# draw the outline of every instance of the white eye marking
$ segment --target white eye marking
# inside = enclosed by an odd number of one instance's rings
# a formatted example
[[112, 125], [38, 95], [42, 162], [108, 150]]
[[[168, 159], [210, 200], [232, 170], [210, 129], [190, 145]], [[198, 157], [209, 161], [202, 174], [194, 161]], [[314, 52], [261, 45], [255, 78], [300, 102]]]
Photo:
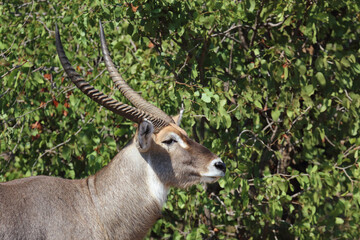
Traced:
[[184, 142], [180, 136], [175, 133], [174, 134], [173, 132], [169, 134], [174, 140], [178, 142], [181, 147], [185, 149], [189, 148], [189, 146]]
[[170, 132], [168, 136], [165, 139], [167, 140], [162, 141], [161, 144], [164, 148], [169, 149], [174, 143], [178, 143], [182, 148], [187, 149], [189, 148], [188, 144], [186, 144], [180, 136], [173, 132]]

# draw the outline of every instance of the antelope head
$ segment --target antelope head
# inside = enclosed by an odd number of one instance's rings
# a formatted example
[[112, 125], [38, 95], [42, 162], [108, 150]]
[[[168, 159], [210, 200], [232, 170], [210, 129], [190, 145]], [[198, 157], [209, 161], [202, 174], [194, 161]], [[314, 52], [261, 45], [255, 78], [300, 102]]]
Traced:
[[168, 187], [172, 186], [184, 188], [200, 182], [212, 182], [225, 175], [226, 166], [221, 159], [205, 147], [189, 138], [185, 131], [180, 126], [180, 119], [175, 119], [169, 116], [161, 110], [148, 102], [128, 86], [116, 69], [111, 59], [106, 43], [102, 26], [100, 21], [100, 31], [101, 47], [107, 69], [115, 85], [121, 92], [134, 106], [134, 107], [118, 101], [110, 97], [96, 89], [87, 82], [74, 70], [66, 56], [62, 46], [58, 29], [56, 25], [56, 45], [59, 58], [65, 71], [75, 85], [85, 94], [93, 100], [109, 110], [139, 124], [137, 132], [133, 140], [139, 153], [153, 169], [161, 183]]

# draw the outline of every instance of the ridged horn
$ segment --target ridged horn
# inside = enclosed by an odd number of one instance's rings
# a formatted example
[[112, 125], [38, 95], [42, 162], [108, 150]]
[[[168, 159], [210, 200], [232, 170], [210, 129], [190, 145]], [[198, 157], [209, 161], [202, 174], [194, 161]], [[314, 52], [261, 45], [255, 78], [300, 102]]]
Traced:
[[138, 123], [142, 122], [145, 118], [153, 123], [154, 127], [154, 131], [157, 132], [161, 129], [170, 123], [162, 119], [147, 112], [128, 105], [124, 103], [118, 101], [108, 96], [95, 88], [87, 82], [75, 70], [71, 65], [66, 55], [61, 42], [58, 26], [56, 25], [55, 33], [56, 43], [56, 47], [59, 58], [62, 65], [66, 73], [73, 83], [86, 95], [99, 104], [103, 106], [109, 110], [130, 120]]
[[101, 21], [99, 21], [100, 29], [100, 33], [101, 47], [104, 58], [104, 61], [108, 71], [115, 85], [128, 100], [137, 108], [147, 112], [160, 118], [170, 123], [174, 123], [173, 119], [165, 113], [160, 109], [148, 102], [144, 99], [137, 93], [126, 83], [118, 72], [110, 56], [107, 46]]

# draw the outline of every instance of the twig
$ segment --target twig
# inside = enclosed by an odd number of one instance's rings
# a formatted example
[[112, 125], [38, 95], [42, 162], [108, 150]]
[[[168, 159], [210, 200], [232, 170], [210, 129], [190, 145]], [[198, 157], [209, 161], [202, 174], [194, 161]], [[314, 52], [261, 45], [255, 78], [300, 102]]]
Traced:
[[180, 68], [177, 73], [178, 74], [180, 74], [183, 69], [188, 63], [190, 59], [190, 58], [191, 57], [187, 56], [184, 62], [184, 63]]
[[306, 108], [304, 112], [295, 118], [294, 121], [291, 122], [290, 127], [285, 133], [288, 134], [296, 122], [306, 114], [311, 108], [311, 106], [310, 106]]
[[343, 151], [344, 157], [346, 157], [352, 152], [356, 150], [359, 150], [360, 148], [360, 146], [358, 146], [355, 144], [353, 145], [344, 152]]
[[50, 30], [43, 21], [42, 21], [38, 19], [36, 20], [41, 23], [48, 32], [51, 37], [53, 35], [51, 34], [55, 31]]
[[22, 42], [22, 46], [26, 46], [27, 44], [40, 38], [42, 36], [38, 35], [40, 36], [37, 36], [32, 39], [30, 39], [26, 41], [23, 43]]
[[270, 143], [272, 144], [276, 135], [276, 133], [277, 133], [279, 128], [278, 125], [275, 125], [275, 129], [274, 127], [272, 135], [270, 139]]
[[[252, 139], [255, 140], [254, 144], [255, 144], [257, 140], [258, 141], [270, 151], [272, 152], [276, 152], [272, 149], [259, 138], [258, 139], [258, 134], [255, 134], [253, 131], [249, 130], [243, 130], [239, 135], [237, 138], [236, 143], [237, 147], [240, 141], [240, 139], [242, 135], [243, 134], [247, 132], [252, 134], [253, 135]], [[243, 144], [240, 145], [243, 146]]]
[[232, 112], [236, 111], [239, 106], [239, 104], [237, 104], [235, 108], [226, 112], [229, 114]]
[[211, 197], [215, 197], [219, 202], [225, 209], [227, 215], [231, 216], [235, 216], [235, 214], [232, 210], [231, 212], [227, 210], [227, 208], [225, 204], [216, 194], [212, 192], [210, 195]]
[[234, 44], [234, 42], [231, 42], [231, 47], [229, 59], [229, 63], [228, 72], [230, 73], [231, 72], [232, 64], [232, 59]]
[[18, 140], [15, 146], [12, 150], [13, 151], [11, 151], [14, 155], [16, 150], [18, 146], [18, 145], [20, 142], [23, 131], [25, 124], [22, 124], [22, 125], [18, 139]]
[[26, 61], [20, 65], [17, 65], [12, 68], [5, 73], [1, 76], [0, 75], [0, 79], [4, 78], [6, 76], [16, 69], [21, 67], [26, 63], [29, 61]]
[[[3, 121], [5, 122], [12, 121], [23, 117], [29, 114], [30, 114], [35, 111], [40, 110], [38, 109], [43, 108], [43, 106], [41, 106], [37, 107], [38, 108], [32, 110], [25, 113], [24, 114], [12, 119], [7, 120], [9, 121]], [[48, 101], [44, 104], [46, 105], [54, 100], [52, 99]]]
[[242, 27], [239, 23], [238, 31], [240, 43], [243, 48], [247, 50], [249, 49], [247, 48], [249, 48], [245, 37], [244, 36], [242, 29]]
[[302, 194], [303, 193], [310, 190], [311, 189], [309, 186], [308, 188], [298, 192], [290, 196], [291, 198], [295, 198]]
[[[164, 58], [162, 58], [167, 66], [168, 66], [170, 70], [174, 75], [175, 79], [179, 82], [182, 82], [178, 76], [178, 74], [174, 71], [176, 70], [172, 69], [170, 63]], [[148, 37], [150, 41], [154, 46], [155, 50], [157, 51], [160, 56], [161, 56], [162, 51], [161, 47], [162, 46], [154, 41], [154, 40], [149, 37]]]
[[230, 28], [223, 32], [219, 32], [217, 33], [211, 34], [211, 37], [219, 36], [220, 35], [224, 35], [235, 29], [236, 29], [242, 26], [241, 24], [237, 25], [233, 24], [232, 25]]
[[133, 47], [135, 52], [137, 51], [137, 49], [136, 45], [132, 40], [130, 37], [130, 43]]
[[32, 175], [33, 173], [33, 169], [37, 163], [39, 159], [40, 159], [47, 154], [54, 151], [56, 149], [66, 144], [71, 140], [73, 136], [75, 136], [81, 132], [84, 126], [86, 126], [89, 122], [94, 120], [94, 118], [90, 118], [85, 124], [81, 126], [75, 134], [71, 135], [68, 139], [61, 143], [51, 148], [44, 151], [45, 152], [41, 154], [34, 163], [32, 167]]
[[[1, 53], [0, 52], [0, 56], [4, 57], [5, 59], [5, 54], [9, 51], [10, 51], [14, 44], [17, 39], [18, 39], [17, 36], [20, 32], [19, 30], [15, 35], [14, 38], [14, 40], [9, 48], [5, 51]], [[35, 0], [31, 1], [32, 6], [31, 7], [30, 12], [26, 17], [24, 20], [23, 25], [22, 23], [22, 27], [27, 23], [28, 19], [30, 16], [33, 10], [35, 3], [34, 5], [34, 1]]]
[[272, 125], [276, 122], [271, 121], [273, 122], [268, 122], [268, 125], [263, 128], [262, 131], [263, 133], [267, 128], [271, 128], [271, 129], [273, 132]]
[[7, 93], [11, 90], [10, 89], [9, 87], [4, 93], [0, 94], [0, 98], [1, 98]]
[[104, 73], [106, 69], [103, 69], [100, 73], [93, 78], [92, 81], [96, 80], [96, 79]]
[[263, 1], [260, 6], [260, 7], [257, 12], [255, 19], [254, 28], [252, 36], [250, 42], [250, 47], [252, 47], [254, 43], [256, 35], [258, 30], [259, 24], [260, 13], [261, 13], [263, 7], [264, 1]]
[[334, 143], [332, 143], [326, 135], [324, 137], [325, 139], [331, 146], [336, 147]]
[[[18, 146], [20, 142], [24, 127], [25, 127], [25, 124], [22, 124], [22, 125], [19, 135], [17, 142], [14, 148], [12, 149], [10, 155], [9, 153], [9, 158], [5, 165], [6, 166], [2, 166], [2, 171], [1, 169], [0, 174], [3, 174], [4, 172], [7, 168], [13, 158], [13, 157]], [[0, 157], [2, 157], [1, 155], [4, 153], [0, 154]], [[13, 128], [15, 128], [16, 124], [15, 125]]]
[[346, 89], [344, 89], [345, 94], [346, 96], [350, 101], [351, 103], [353, 100], [349, 95]]
[[233, 35], [228, 34], [224, 36], [221, 42], [222, 42], [227, 38], [228, 38], [236, 42], [237, 43], [242, 44], [242, 42], [232, 36]]
[[42, 66], [37, 68], [33, 70], [32, 69], [32, 73], [39, 71], [55, 71], [53, 72], [58, 73], [62, 71], [60, 68], [61, 67], [50, 67]]
[[335, 167], [335, 168], [340, 170], [343, 171], [347, 178], [350, 180], [352, 187], [353, 189], [354, 181], [348, 174], [346, 170], [346, 169], [354, 166], [354, 164], [350, 165], [346, 167], [342, 167], [336, 166], [336, 163], [334, 167]]
[[277, 23], [273, 23], [269, 22], [264, 23], [264, 26], [276, 27], [282, 25], [286, 19], [286, 18], [282, 21]]

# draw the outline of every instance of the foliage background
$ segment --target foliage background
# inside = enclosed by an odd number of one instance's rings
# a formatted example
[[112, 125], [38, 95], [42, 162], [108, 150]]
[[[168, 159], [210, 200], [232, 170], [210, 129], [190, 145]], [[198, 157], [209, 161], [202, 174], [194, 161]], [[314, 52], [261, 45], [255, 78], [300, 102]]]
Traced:
[[147, 99], [169, 114], [177, 114], [183, 101], [186, 110], [183, 126], [191, 136], [221, 156], [228, 166], [227, 175], [217, 183], [207, 186], [194, 186], [186, 190], [172, 189], [161, 219], [156, 224], [148, 235], [150, 239], [354, 239], [359, 239], [360, 205], [359, 181], [360, 177], [359, 162], [360, 137], [359, 130], [360, 88], [359, 73], [360, 5], [358, 1], [346, 0], [317, 1], [313, 0], [267, 1], [253, 0], [231, 1], [172, 1], [79, 1], [57, 0], [21, 1], [0, 1], [0, 181], [42, 174], [73, 178], [82, 178], [94, 173], [109, 162], [135, 132], [135, 125], [99, 107], [82, 94], [67, 79], [56, 55], [54, 35], [55, 23], [58, 23], [69, 59], [90, 83], [119, 99], [124, 100], [110, 81], [101, 57], [97, 20], [102, 20], [112, 57], [124, 78]]

